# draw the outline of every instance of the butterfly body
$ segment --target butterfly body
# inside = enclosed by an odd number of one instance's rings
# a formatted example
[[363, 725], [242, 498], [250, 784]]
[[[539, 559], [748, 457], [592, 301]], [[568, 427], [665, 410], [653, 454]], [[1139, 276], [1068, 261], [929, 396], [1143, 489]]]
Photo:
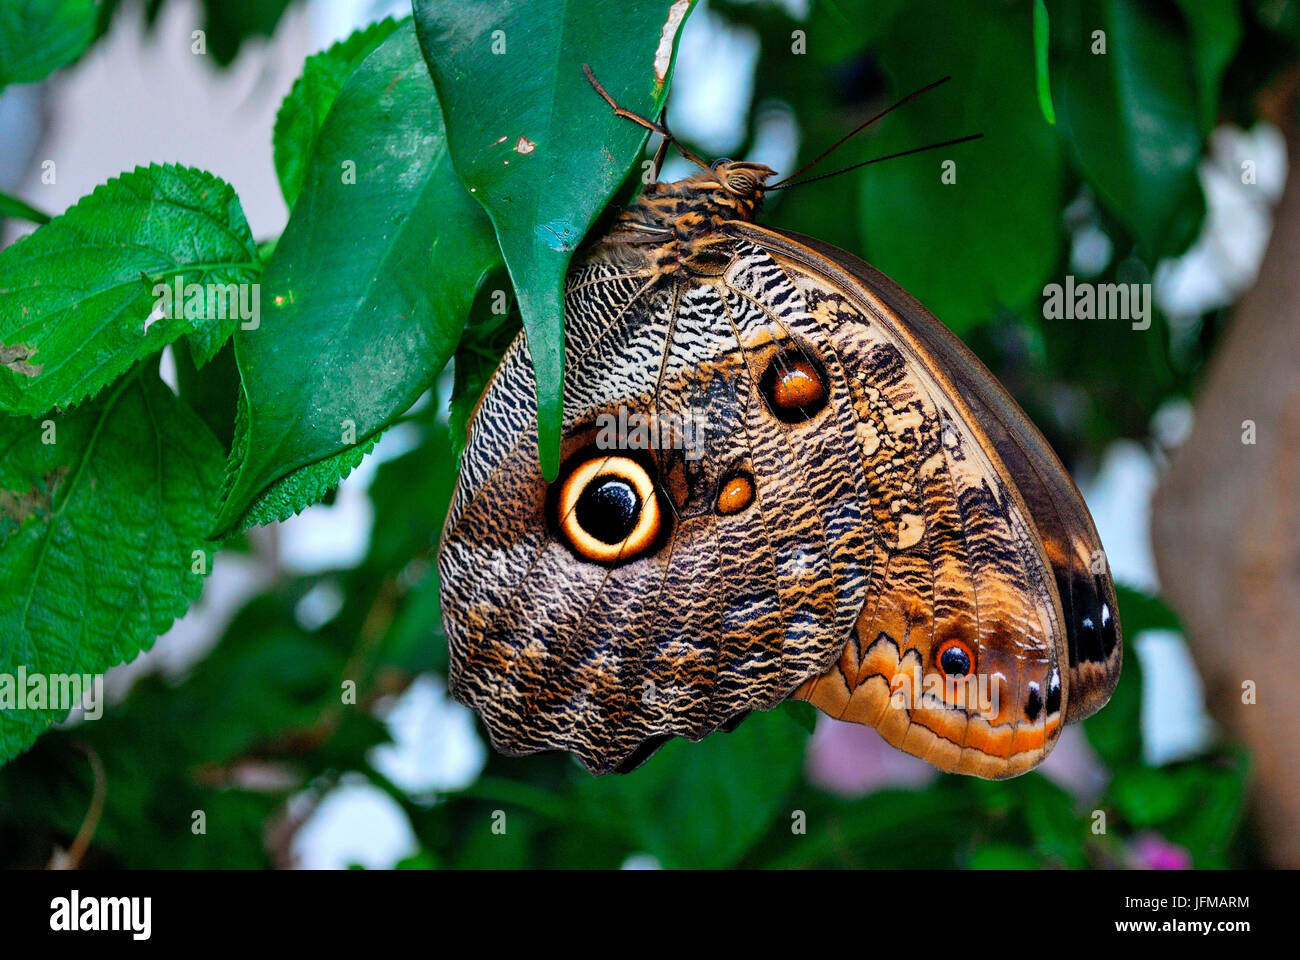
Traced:
[[569, 749], [593, 772], [629, 769], [672, 735], [696, 739], [796, 695], [837, 717], [873, 725], [892, 743], [947, 769], [989, 777], [1014, 776], [1045, 757], [1065, 723], [1104, 704], [1119, 670], [1119, 633], [1110, 578], [1089, 565], [1101, 547], [1081, 499], [1049, 447], [988, 372], [941, 324], [888, 280], [846, 253], [753, 224], [771, 170], [758, 164], [722, 162], [686, 181], [652, 186], [576, 262], [565, 285], [567, 362], [562, 470], [551, 485], [539, 475], [532, 367], [523, 335], [509, 349], [474, 416], [439, 560], [454, 695], [480, 712], [495, 746], [508, 753]]

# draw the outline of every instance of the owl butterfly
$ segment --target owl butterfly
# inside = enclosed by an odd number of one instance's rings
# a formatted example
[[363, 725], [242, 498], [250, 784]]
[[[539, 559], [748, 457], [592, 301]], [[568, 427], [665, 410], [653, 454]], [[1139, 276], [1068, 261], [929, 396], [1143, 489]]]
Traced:
[[[696, 740], [791, 698], [807, 700], [832, 717], [874, 726], [888, 742], [945, 770], [1001, 779], [1029, 770], [1049, 753], [1065, 724], [1088, 717], [1107, 701], [1121, 669], [1121, 643], [1114, 591], [1092, 520], [1075, 485], [1041, 434], [964, 344], [904, 290], [859, 258], [813, 239], [753, 223], [774, 170], [749, 161], [703, 163], [701, 172], [678, 182], [652, 184], [574, 263], [565, 286], [566, 375], [560, 472], [549, 485], [538, 467], [534, 374], [523, 334], [510, 346], [475, 410], [438, 559], [453, 695], [479, 713], [497, 750], [510, 754], [570, 750], [593, 773], [631, 770], [673, 735]], [[667, 129], [621, 110], [589, 73], [594, 87], [618, 112], [666, 135]]]

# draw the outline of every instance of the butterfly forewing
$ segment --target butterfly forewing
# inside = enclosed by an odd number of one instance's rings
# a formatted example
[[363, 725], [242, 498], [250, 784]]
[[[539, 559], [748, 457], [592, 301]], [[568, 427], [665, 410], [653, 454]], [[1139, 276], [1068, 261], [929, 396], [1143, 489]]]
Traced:
[[[867, 495], [847, 379], [816, 320], [788, 299], [788, 284], [768, 257], [765, 276], [740, 261], [725, 279], [658, 275], [636, 247], [597, 245], [570, 275], [565, 304], [569, 362], [561, 475], [547, 486], [537, 469], [535, 422], [519, 420], [519, 398], [532, 402], [527, 342], [517, 341], [490, 385], [471, 427], [462, 479], [447, 522], [440, 559], [445, 617], [452, 651], [452, 692], [478, 710], [498, 748], [514, 753], [565, 748], [598, 773], [630, 765], [670, 734], [697, 739], [753, 708], [771, 708], [836, 657], [863, 601], [870, 576]], [[642, 544], [629, 537], [613, 548], [585, 535], [584, 496], [568, 495], [575, 483], [599, 492], [619, 470], [651, 479], [659, 532]], [[811, 356], [825, 396], [774, 414], [771, 377]]]

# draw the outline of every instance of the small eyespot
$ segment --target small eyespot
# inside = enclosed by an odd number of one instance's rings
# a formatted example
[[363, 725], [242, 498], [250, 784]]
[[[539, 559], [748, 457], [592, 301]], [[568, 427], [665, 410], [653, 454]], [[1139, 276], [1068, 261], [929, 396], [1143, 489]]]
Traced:
[[966, 677], [972, 672], [974, 665], [974, 658], [969, 647], [963, 640], [953, 638], [943, 642], [937, 651], [936, 661], [940, 669], [950, 677]]
[[1118, 626], [1108, 603], [1103, 601], [1101, 608], [1102, 653], [1108, 658], [1112, 655], [1119, 642]]
[[1062, 694], [1061, 681], [1059, 671], [1054, 669], [1049, 680], [1048, 689], [1045, 706], [1049, 716], [1060, 712], [1061, 706]]
[[809, 420], [827, 404], [827, 388], [825, 376], [819, 366], [800, 350], [781, 350], [773, 358], [763, 376], [760, 386], [765, 402], [774, 415], [783, 422], [796, 423]]
[[1043, 706], [1043, 702], [1041, 696], [1038, 682], [1031, 682], [1028, 684], [1029, 692], [1025, 706], [1025, 715], [1030, 722], [1034, 722], [1041, 711]]
[[587, 560], [604, 563], [626, 562], [646, 552], [659, 538], [662, 520], [659, 502], [651, 477], [641, 464], [627, 457], [613, 456], [593, 456], [581, 463], [563, 480], [557, 506], [560, 531], [577, 553]]
[[755, 495], [755, 486], [751, 475], [745, 472], [739, 472], [732, 475], [721, 484], [716, 505], [716, 512], [724, 516], [737, 514], [745, 509], [753, 502]]

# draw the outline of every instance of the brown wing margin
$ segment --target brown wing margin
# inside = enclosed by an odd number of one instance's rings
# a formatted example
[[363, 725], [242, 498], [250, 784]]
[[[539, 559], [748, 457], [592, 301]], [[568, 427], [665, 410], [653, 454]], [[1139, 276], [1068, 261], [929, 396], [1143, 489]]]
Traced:
[[966, 345], [913, 297], [877, 269], [850, 254], [814, 238], [733, 220], [725, 225], [728, 232], [765, 246], [838, 279], [850, 279], [864, 289], [863, 300], [881, 300], [925, 347], [947, 378], [961, 390], [962, 397], [980, 423], [1026, 504], [1055, 576], [1067, 633], [1069, 672], [1066, 723], [1085, 719], [1106, 704], [1117, 682], [1122, 662], [1121, 632], [1113, 582], [1098, 534], [1080, 492], [1048, 443], [1003, 387]]

